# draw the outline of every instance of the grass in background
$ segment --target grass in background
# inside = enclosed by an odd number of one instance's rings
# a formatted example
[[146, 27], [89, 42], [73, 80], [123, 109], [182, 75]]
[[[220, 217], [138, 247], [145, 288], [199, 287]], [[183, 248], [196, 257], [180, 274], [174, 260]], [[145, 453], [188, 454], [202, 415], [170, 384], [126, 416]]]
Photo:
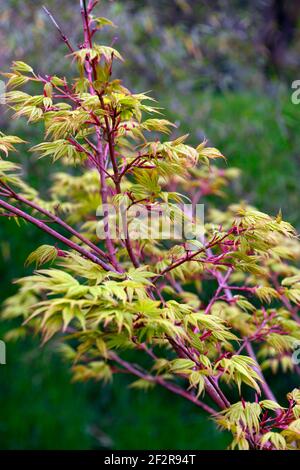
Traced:
[[[170, 120], [178, 118], [181, 134], [188, 132], [192, 143], [196, 143], [205, 138], [209, 139], [210, 144], [220, 149], [227, 159], [227, 166], [232, 167], [239, 167], [242, 171], [241, 179], [229, 195], [228, 202], [243, 199], [256, 206], [262, 211], [275, 215], [282, 209], [283, 217], [300, 229], [299, 201], [300, 197], [300, 134], [299, 130], [300, 116], [300, 107], [291, 103], [291, 90], [283, 89], [277, 91], [270, 95], [252, 92], [233, 92], [222, 94], [203, 93], [197, 92], [186, 96], [178, 95], [175, 101], [168, 97], [164, 99], [163, 106], [169, 109], [168, 116]], [[173, 89], [172, 96], [176, 95]]]
[[0, 368], [1, 377], [0, 400], [2, 405], [0, 424], [0, 449], [117, 449], [121, 450], [142, 449], [223, 449], [230, 443], [227, 434], [218, 432], [213, 422], [201, 411], [179, 397], [173, 397], [166, 391], [158, 388], [147, 393], [126, 388], [129, 382], [124, 378], [118, 378], [110, 385], [105, 386], [93, 383], [85, 384], [72, 384], [69, 367], [61, 362], [60, 358], [48, 348], [41, 349], [38, 340], [28, 339], [17, 344], [9, 343], [7, 350], [7, 365]]

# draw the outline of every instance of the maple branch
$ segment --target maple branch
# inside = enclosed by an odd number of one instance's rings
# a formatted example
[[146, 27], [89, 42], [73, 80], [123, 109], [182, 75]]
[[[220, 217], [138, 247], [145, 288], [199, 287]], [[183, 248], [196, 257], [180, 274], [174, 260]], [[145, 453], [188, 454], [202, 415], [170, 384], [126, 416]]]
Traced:
[[110, 351], [109, 358], [123, 367], [132, 374], [142, 379], [159, 385], [178, 395], [179, 395], [192, 402], [201, 408], [212, 416], [216, 416], [217, 412], [212, 408], [203, 402], [199, 400], [193, 395], [176, 385], [172, 383], [166, 381], [158, 376], [153, 376], [149, 374], [143, 372], [138, 369], [133, 365], [122, 359], [116, 354]]
[[229, 236], [231, 235], [232, 231], [231, 229], [229, 232], [228, 232], [222, 237], [218, 239], [216, 238], [214, 239], [205, 246], [199, 250], [189, 255], [187, 254], [185, 257], [178, 260], [177, 261], [166, 268], [153, 278], [152, 282], [155, 283], [162, 276], [183, 264], [184, 263], [193, 259], [200, 254], [207, 251], [207, 249], [208, 249], [220, 243]]
[[116, 272], [113, 266], [106, 263], [97, 257], [69, 239], [65, 237], [58, 232], [54, 230], [43, 222], [37, 219], [23, 211], [19, 209], [0, 199], [0, 206], [7, 210], [7, 211], [20, 217], [36, 226], [45, 232], [66, 245], [70, 248], [76, 251], [86, 258], [97, 264], [107, 271], [111, 271]]
[[74, 51], [74, 49], [70, 43], [69, 39], [67, 37], [63, 32], [61, 28], [53, 16], [48, 9], [44, 6], [43, 5], [43, 9], [50, 19], [58, 31], [64, 43], [66, 44], [72, 54]]
[[[114, 135], [116, 131], [115, 114], [113, 118], [112, 126], [110, 125], [108, 116], [102, 93], [94, 89], [92, 82], [97, 80], [97, 71], [94, 60], [90, 60], [87, 56], [88, 67], [89, 65], [87, 72], [92, 94], [97, 94], [101, 108], [104, 112], [105, 133], [109, 149], [110, 160], [112, 164], [114, 175], [113, 179], [115, 184], [117, 194], [121, 194], [120, 176], [115, 151]], [[85, 0], [81, 0], [81, 12], [83, 20], [85, 41], [91, 49], [93, 47], [89, 21], [88, 10]], [[139, 263], [134, 251], [130, 240], [127, 233], [124, 240], [124, 241], [128, 254], [132, 263], [136, 268], [139, 267]], [[105, 163], [102, 159], [101, 166], [103, 167]], [[98, 141], [101, 139], [97, 131]], [[100, 167], [100, 172], [104, 172], [103, 171]]]
[[[267, 383], [257, 359], [251, 344], [248, 341], [245, 346], [248, 353], [251, 358], [255, 361], [256, 365], [256, 370], [258, 374], [262, 380], [261, 384], [261, 388], [262, 388], [266, 397], [271, 400], [277, 402], [277, 400], [275, 396]], [[227, 281], [223, 275], [219, 272], [216, 272], [215, 275], [219, 284], [224, 291], [226, 298], [230, 303], [233, 299], [232, 291], [227, 287]]]

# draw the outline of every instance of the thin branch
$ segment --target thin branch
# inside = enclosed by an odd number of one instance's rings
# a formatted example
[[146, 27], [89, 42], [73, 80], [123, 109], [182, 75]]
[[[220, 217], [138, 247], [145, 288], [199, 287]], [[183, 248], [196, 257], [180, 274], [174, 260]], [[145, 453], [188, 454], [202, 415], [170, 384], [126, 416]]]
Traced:
[[[87, 73], [90, 84], [91, 93], [97, 95], [102, 109], [104, 112], [105, 132], [109, 148], [109, 152], [114, 174], [114, 181], [117, 193], [121, 194], [120, 176], [115, 151], [114, 135], [117, 126], [114, 120], [111, 127], [110, 125], [103, 97], [103, 94], [93, 88], [93, 80], [97, 81], [97, 71], [94, 60], [92, 62], [88, 56], [86, 61], [88, 62]], [[85, 41], [91, 49], [92, 47], [92, 37], [90, 29], [88, 8], [85, 0], [81, 0], [81, 13], [83, 21]], [[124, 242], [131, 261], [136, 269], [140, 265], [134, 251], [130, 240], [127, 233]], [[102, 161], [101, 164], [102, 166], [106, 163]], [[115, 121], [115, 114], [113, 118]], [[99, 133], [97, 133], [99, 138]]]
[[132, 374], [140, 378], [159, 385], [178, 395], [179, 395], [192, 402], [201, 408], [212, 416], [216, 416], [217, 412], [212, 408], [203, 402], [199, 400], [193, 395], [176, 385], [172, 383], [166, 381], [158, 376], [153, 376], [149, 374], [142, 372], [131, 364], [127, 362], [122, 359], [117, 355], [112, 352], [109, 354], [109, 358], [123, 367]]
[[76, 251], [86, 258], [97, 264], [107, 271], [111, 271], [116, 272], [115, 268], [99, 259], [98, 257], [87, 251], [79, 245], [68, 239], [42, 222], [23, 211], [15, 207], [0, 199], [0, 207], [2, 207], [8, 211], [20, 217], [36, 226], [56, 239], [60, 241], [66, 245], [70, 248]]
[[279, 283], [277, 279], [275, 274], [271, 274], [270, 276], [273, 283], [277, 291], [280, 295], [282, 302], [291, 314], [294, 320], [299, 324], [300, 324], [300, 319], [297, 312], [297, 309], [294, 309], [290, 301], [282, 292], [282, 288]]
[[[68, 140], [76, 149], [83, 153], [85, 153], [92, 162], [96, 167], [99, 170], [103, 171], [107, 176], [113, 180], [113, 176], [109, 174], [103, 166], [96, 158], [93, 154], [86, 149], [73, 137], [69, 137]], [[87, 139], [84, 140], [91, 146], [91, 142], [87, 141], [89, 140]]]
[[29, 206], [38, 212], [42, 213], [54, 222], [58, 224], [81, 241], [88, 246], [99, 255], [108, 259], [108, 255], [104, 252], [98, 247], [85, 237], [78, 232], [59, 217], [47, 210], [39, 206], [35, 203], [21, 196], [14, 193], [13, 197], [17, 200]]
[[178, 260], [174, 263], [169, 266], [162, 271], [155, 277], [152, 280], [153, 284], [154, 283], [162, 276], [183, 264], [188, 261], [190, 261], [200, 254], [206, 251], [210, 248], [220, 243], [230, 235], [231, 235], [231, 231], [228, 231], [222, 238], [218, 239], [214, 239], [205, 246], [199, 250]]
[[81, 9], [81, 13], [83, 20], [84, 33], [86, 45], [91, 49], [92, 49], [92, 40], [90, 31], [89, 26], [89, 20], [88, 16], [89, 14], [87, 8], [86, 1], [84, 0], [80, 0]]
[[70, 42], [67, 37], [63, 32], [61, 28], [53, 16], [48, 9], [44, 6], [43, 5], [43, 9], [50, 19], [58, 31], [63, 41], [67, 46], [72, 54], [74, 51], [74, 49], [70, 43]]
[[[258, 362], [251, 344], [248, 341], [245, 346], [247, 351], [249, 355], [255, 362], [257, 366], [256, 367], [257, 372], [262, 380], [261, 387], [263, 390], [266, 397], [271, 400], [277, 402], [277, 400], [275, 396], [267, 383], [267, 382], [263, 374], [260, 366]], [[216, 275], [219, 285], [222, 285], [222, 289], [223, 289], [227, 300], [230, 302], [233, 300], [233, 296], [231, 291], [227, 286], [227, 282], [224, 276], [219, 272], [217, 272]]]
[[88, 9], [88, 13], [91, 13], [92, 11], [99, 2], [99, 0], [89, 0]]
[[[213, 377], [204, 377], [205, 383], [205, 388], [207, 392], [214, 402], [222, 409], [228, 408], [230, 405], [230, 403], [220, 389], [218, 385], [212, 378]], [[187, 347], [181, 344], [177, 341], [169, 337], [168, 340], [172, 346], [179, 357], [190, 358], [200, 369], [201, 365], [195, 359], [195, 358], [190, 352]]]
[[224, 283], [220, 283], [217, 289], [215, 294], [211, 300], [206, 308], [204, 313], [207, 314], [209, 314], [212, 307], [216, 300], [218, 299], [219, 295], [226, 285], [226, 283], [232, 272], [232, 268], [229, 268], [224, 278], [225, 285]]
[[[106, 179], [104, 171], [102, 169], [105, 164], [105, 153], [102, 145], [100, 133], [99, 129], [97, 129], [98, 143], [99, 162], [100, 184], [100, 189], [102, 204], [107, 204], [108, 199]], [[115, 266], [119, 268], [119, 265], [115, 255], [115, 248], [112, 241], [110, 237], [109, 228], [108, 222], [104, 227], [106, 240], [105, 238], [106, 247]]]
[[261, 370], [261, 368], [258, 362], [254, 351], [250, 342], [248, 341], [245, 346], [248, 353], [250, 357], [254, 360], [257, 365], [256, 370], [258, 374], [262, 380], [261, 386], [263, 390], [265, 395], [268, 399], [273, 401], [277, 403], [277, 399], [268, 385]]

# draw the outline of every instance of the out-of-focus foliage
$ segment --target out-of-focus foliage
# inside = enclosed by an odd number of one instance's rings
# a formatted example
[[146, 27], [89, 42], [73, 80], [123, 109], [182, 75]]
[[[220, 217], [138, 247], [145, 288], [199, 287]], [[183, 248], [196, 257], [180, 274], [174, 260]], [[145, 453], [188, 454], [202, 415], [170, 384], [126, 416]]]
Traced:
[[[270, 77], [277, 78], [294, 79], [297, 71], [300, 43], [298, 24], [300, 12], [300, 0], [289, 1], [285, 0], [217, 0], [213, 2], [206, 1], [178, 0], [173, 1], [133, 0], [122, 2], [115, 0], [102, 0], [103, 14], [114, 19], [115, 23], [122, 26], [109, 33], [104, 33], [113, 43], [116, 39], [122, 46], [126, 61], [126, 67], [123, 71], [134, 85], [143, 88], [150, 85], [165, 87], [176, 84], [183, 90], [207, 87], [222, 89], [242, 89], [251, 86], [259, 87], [267, 85], [267, 81]], [[54, 29], [42, 8], [45, 2], [69, 38], [75, 45], [80, 41], [81, 32], [76, 21], [76, 2], [66, 0], [63, 5], [57, 0], [26, 2], [18, 0], [8, 2], [0, 0], [0, 38], [5, 47], [1, 54], [0, 63], [1, 69], [12, 58], [31, 57], [32, 66], [38, 65], [44, 73], [49, 65], [53, 71], [61, 70], [65, 63], [61, 58], [62, 44], [58, 37], [50, 31]]]
[[191, 140], [206, 138], [219, 148], [223, 149], [224, 153], [228, 158], [228, 167], [232, 165], [241, 169], [240, 179], [235, 183], [234, 188], [228, 195], [229, 200], [244, 199], [263, 210], [267, 210], [274, 215], [281, 209], [285, 217], [296, 226], [300, 227], [299, 203], [300, 197], [300, 134], [298, 130], [300, 119], [300, 106], [295, 105], [291, 102], [289, 90], [284, 86], [279, 87], [269, 96], [257, 90], [216, 93], [209, 91], [193, 93], [193, 98], [188, 94], [178, 95], [171, 101], [170, 93], [163, 96], [163, 104], [169, 107], [167, 116], [171, 119], [178, 115], [178, 121], [185, 132], [194, 127], [196, 131]]

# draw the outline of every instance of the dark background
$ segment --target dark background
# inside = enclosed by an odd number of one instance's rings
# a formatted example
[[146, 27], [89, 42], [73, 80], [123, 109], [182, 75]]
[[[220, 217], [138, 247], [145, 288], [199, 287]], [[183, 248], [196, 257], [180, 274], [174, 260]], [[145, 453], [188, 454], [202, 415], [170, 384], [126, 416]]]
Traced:
[[[116, 45], [127, 61], [114, 73], [137, 92], [149, 90], [166, 110], [166, 117], [180, 125], [181, 133], [190, 132], [190, 142], [197, 144], [205, 137], [226, 155], [228, 165], [242, 169], [241, 178], [227, 194], [226, 205], [240, 198], [275, 216], [281, 208], [285, 219], [300, 227], [299, 194], [300, 135], [299, 130], [300, 106], [291, 103], [292, 82], [300, 78], [300, 1], [268, 0], [239, 1], [235, 0], [196, 1], [188, 0], [151, 0], [102, 1], [97, 10], [98, 16], [106, 16], [120, 26], [111, 32], [104, 30], [96, 41]], [[7, 449], [224, 449], [228, 442], [228, 436], [217, 431], [212, 421], [191, 405], [161, 389], [145, 392], [127, 389], [125, 378], [117, 378], [112, 385], [90, 384], [72, 384], [69, 369], [49, 346], [41, 348], [37, 337], [7, 345], [7, 366], [0, 366], [0, 448]], [[0, 70], [7, 71], [12, 60], [24, 60], [41, 72], [61, 75], [70, 73], [69, 61], [64, 58], [65, 48], [41, 7], [46, 4], [74, 44], [80, 42], [81, 28], [78, 1], [39, 0], [35, 1], [0, 0]], [[12, 222], [0, 219], [0, 301], [16, 290], [11, 280], [27, 274], [24, 264], [27, 254], [46, 240], [45, 236], [30, 226], [20, 228]], [[15, 159], [21, 161], [30, 182], [45, 192], [49, 183], [49, 162], [37, 161], [24, 147]], [[26, 122], [14, 122], [5, 108], [0, 106], [0, 128], [5, 132], [19, 135], [33, 145], [42, 140], [42, 128], [27, 126]], [[282, 396], [289, 390], [289, 376], [282, 376], [278, 379], [268, 378]], [[4, 322], [0, 326], [0, 339], [9, 326]]]

